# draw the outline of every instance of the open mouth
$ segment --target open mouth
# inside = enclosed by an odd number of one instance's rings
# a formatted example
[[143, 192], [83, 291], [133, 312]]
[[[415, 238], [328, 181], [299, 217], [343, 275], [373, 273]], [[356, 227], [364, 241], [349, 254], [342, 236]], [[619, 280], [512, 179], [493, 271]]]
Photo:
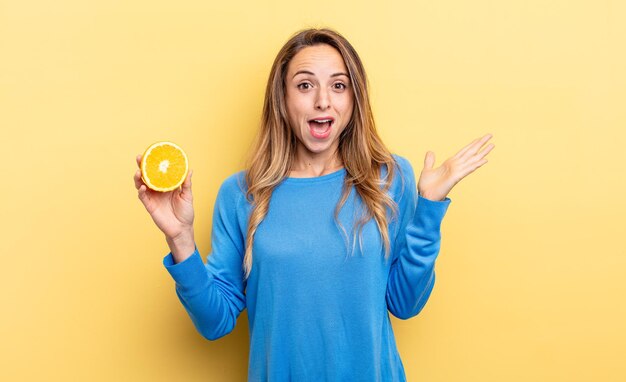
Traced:
[[313, 119], [308, 121], [310, 132], [312, 136], [318, 139], [323, 139], [327, 138], [330, 134], [332, 129], [332, 125], [334, 124], [334, 118], [320, 118], [318, 119]]

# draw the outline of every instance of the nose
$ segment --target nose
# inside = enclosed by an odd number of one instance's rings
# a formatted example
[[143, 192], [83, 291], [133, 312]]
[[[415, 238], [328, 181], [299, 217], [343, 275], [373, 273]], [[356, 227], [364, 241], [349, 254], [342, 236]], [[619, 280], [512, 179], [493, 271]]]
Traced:
[[319, 110], [326, 110], [330, 105], [330, 100], [328, 94], [326, 90], [320, 88], [319, 92], [318, 90], [316, 101], [315, 104], [315, 108]]

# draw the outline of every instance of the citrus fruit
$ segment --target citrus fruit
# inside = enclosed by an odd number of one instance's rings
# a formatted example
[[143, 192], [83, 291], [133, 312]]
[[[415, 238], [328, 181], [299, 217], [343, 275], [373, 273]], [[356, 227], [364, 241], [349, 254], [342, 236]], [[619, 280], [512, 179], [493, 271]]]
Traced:
[[147, 148], [142, 157], [140, 166], [141, 170], [142, 179], [146, 186], [153, 190], [161, 192], [165, 192], [173, 190], [179, 187], [184, 181], [188, 172], [188, 158], [184, 151], [177, 145], [171, 142], [165, 141], [154, 143]]

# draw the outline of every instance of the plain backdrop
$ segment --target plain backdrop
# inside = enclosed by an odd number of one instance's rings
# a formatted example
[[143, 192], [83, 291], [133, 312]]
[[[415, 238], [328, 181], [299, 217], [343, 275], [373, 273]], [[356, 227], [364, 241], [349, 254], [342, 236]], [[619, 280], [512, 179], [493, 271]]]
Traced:
[[210, 250], [211, 217], [217, 189], [225, 178], [240, 169], [258, 126], [267, 77], [275, 54], [293, 33], [305, 27], [331, 27], [345, 35], [358, 51], [367, 69], [377, 128], [391, 151], [409, 158], [418, 177], [428, 150], [436, 152], [436, 167], [476, 137], [492, 132], [495, 145], [487, 164], [463, 180], [450, 192], [451, 204], [443, 223], [436, 286], [423, 312], [408, 321], [391, 318], [409, 381], [626, 381], [625, 234], [626, 138], [626, 3], [622, 1], [470, 1], [298, 2], [283, 0], [254, 2], [170, 1], [0, 1], [0, 43], [1, 215], [2, 255], [0, 339], [0, 381], [244, 381], [247, 375], [248, 319], [244, 310], [232, 334], [211, 343], [198, 334], [175, 294], [174, 283], [161, 263], [169, 248], [138, 199], [132, 178], [136, 169], [135, 156], [157, 140], [171, 140], [186, 149], [194, 175], [197, 244], [205, 260]]

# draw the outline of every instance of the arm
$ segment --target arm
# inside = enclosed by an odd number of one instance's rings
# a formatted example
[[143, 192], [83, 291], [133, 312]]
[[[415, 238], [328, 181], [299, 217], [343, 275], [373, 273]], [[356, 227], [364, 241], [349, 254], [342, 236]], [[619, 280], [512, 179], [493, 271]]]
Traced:
[[402, 319], [407, 319], [416, 315], [420, 312], [426, 303], [434, 286], [435, 278], [434, 268], [436, 259], [439, 253], [441, 236], [440, 231], [441, 222], [451, 201], [448, 197], [440, 201], [427, 199], [418, 194], [413, 170], [410, 164], [406, 159], [399, 157], [398, 162], [401, 167], [404, 178], [404, 188], [398, 201], [399, 215], [398, 228], [392, 254], [392, 262], [387, 287], [386, 300], [389, 311], [395, 316]]
[[205, 266], [196, 246], [193, 253], [180, 263], [176, 263], [171, 252], [163, 258], [163, 264], [175, 281], [176, 293], [199, 333], [208, 340], [215, 340], [231, 332], [235, 325], [237, 318], [246, 305], [244, 290], [243, 269], [244, 239], [238, 222], [237, 211], [243, 195], [237, 188], [236, 174], [226, 180], [221, 186], [216, 199], [213, 215], [212, 239], [212, 249]]

